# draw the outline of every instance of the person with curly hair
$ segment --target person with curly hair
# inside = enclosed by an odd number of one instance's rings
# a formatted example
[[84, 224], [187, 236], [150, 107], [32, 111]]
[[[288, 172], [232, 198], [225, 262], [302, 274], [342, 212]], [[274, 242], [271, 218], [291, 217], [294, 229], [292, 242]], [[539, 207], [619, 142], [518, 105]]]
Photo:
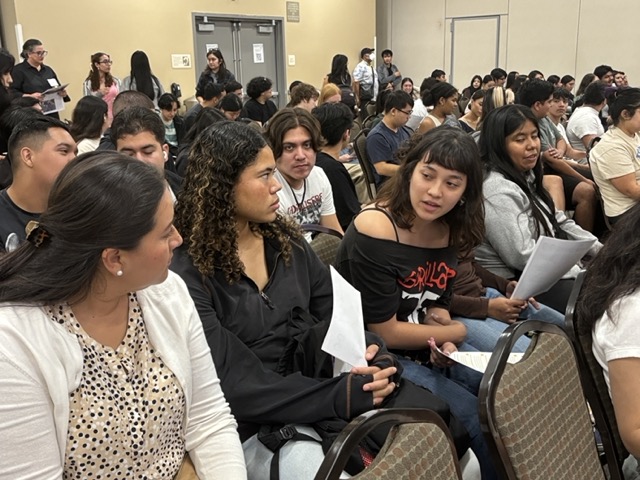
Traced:
[[277, 112], [278, 108], [271, 99], [273, 95], [272, 88], [272, 81], [265, 77], [255, 77], [247, 85], [246, 93], [250, 98], [244, 105], [241, 115], [242, 118], [248, 118], [257, 122], [264, 126], [271, 117]]
[[[269, 478], [269, 463], [273, 454], [259, 439], [273, 427], [276, 433], [284, 425], [318, 440], [317, 432], [307, 425], [330, 421], [343, 425], [359, 414], [377, 407], [398, 387], [400, 372], [396, 357], [388, 353], [378, 337], [367, 334], [366, 366], [332, 377], [332, 358], [320, 352], [321, 338], [304, 351], [318, 361], [319, 370], [292, 373], [286, 352], [294, 333], [324, 335], [318, 328], [326, 324], [332, 313], [333, 303], [330, 273], [303, 239], [298, 226], [278, 213], [280, 185], [274, 177], [276, 164], [273, 152], [259, 132], [238, 122], [220, 122], [203, 131], [192, 146], [183, 189], [178, 199], [175, 222], [184, 239], [184, 245], [176, 250], [171, 268], [184, 279], [196, 304], [226, 397], [237, 420], [250, 479]], [[280, 478], [313, 478], [324, 455], [320, 443], [295, 439], [288, 442], [279, 453]], [[420, 390], [421, 398], [430, 397], [429, 392]]]
[[101, 52], [96, 52], [91, 57], [91, 69], [83, 85], [83, 96], [97, 96], [106, 102], [108, 106], [108, 118], [110, 123], [113, 118], [113, 103], [121, 88], [121, 83], [119, 79], [111, 75], [111, 70], [113, 62], [108, 54]]

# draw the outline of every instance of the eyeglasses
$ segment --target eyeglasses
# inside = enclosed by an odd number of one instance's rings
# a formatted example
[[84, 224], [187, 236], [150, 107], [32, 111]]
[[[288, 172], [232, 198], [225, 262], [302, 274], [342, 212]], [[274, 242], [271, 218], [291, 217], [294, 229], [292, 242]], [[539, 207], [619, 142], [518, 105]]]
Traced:
[[411, 116], [413, 112], [413, 110], [406, 111], [399, 109], [397, 110], [409, 116]]
[[111, 60], [106, 60], [102, 61], [98, 62], [98, 63], [103, 64], [113, 64], [113, 61]]
[[38, 51], [30, 52], [40, 57], [45, 57], [48, 53], [48, 51], [44, 50], [42, 51]]

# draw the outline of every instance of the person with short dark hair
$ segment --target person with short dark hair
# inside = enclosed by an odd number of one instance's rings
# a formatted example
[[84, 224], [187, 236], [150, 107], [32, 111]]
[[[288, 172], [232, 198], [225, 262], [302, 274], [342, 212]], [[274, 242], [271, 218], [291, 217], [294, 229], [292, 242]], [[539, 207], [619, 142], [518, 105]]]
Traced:
[[[134, 90], [126, 90], [120, 92], [114, 100], [112, 109], [114, 117], [123, 110], [130, 107], [136, 106], [155, 111], [155, 106], [148, 96], [141, 92]], [[96, 150], [100, 151], [109, 150], [116, 150], [115, 144], [111, 137], [111, 128], [109, 128], [103, 132], [99, 145]]]
[[389, 49], [382, 50], [381, 56], [383, 61], [384, 62], [377, 67], [377, 74], [379, 85], [379, 92], [386, 89], [393, 90], [400, 89], [402, 76], [397, 66], [392, 63], [393, 52]]
[[376, 178], [376, 184], [379, 186], [396, 173], [399, 168], [398, 160], [394, 156], [398, 149], [413, 133], [405, 126], [411, 115], [414, 103], [412, 98], [405, 91], [394, 91], [389, 93], [385, 105], [383, 119], [369, 133], [366, 138], [366, 146], [368, 157], [373, 165]]
[[77, 144], [77, 153], [80, 154], [90, 152], [96, 150], [99, 145], [101, 137], [109, 124], [107, 103], [99, 97], [95, 96], [85, 96], [79, 100], [73, 111], [70, 132]]
[[361, 49], [360, 56], [361, 61], [355, 67], [353, 73], [353, 88], [357, 105], [360, 109], [361, 120], [367, 117], [366, 109], [366, 105], [371, 101], [376, 99], [379, 88], [378, 76], [376, 71], [372, 65], [373, 58], [370, 56], [374, 53], [374, 49], [369, 47]]
[[[266, 127], [265, 134], [273, 150], [277, 167], [275, 178], [282, 185], [282, 189], [278, 191], [279, 205], [278, 211], [284, 215], [290, 217], [298, 224], [318, 224], [332, 229], [342, 234], [343, 231], [337, 217], [331, 184], [324, 171], [315, 165], [317, 153], [324, 143], [318, 122], [313, 115], [301, 108], [284, 108], [274, 115]], [[305, 237], [309, 242], [312, 238], [311, 233], [307, 232]]]
[[228, 120], [233, 121], [237, 120], [240, 116], [243, 107], [242, 103], [240, 99], [237, 95], [233, 94], [226, 94], [220, 102], [217, 107], [224, 115]]
[[178, 147], [182, 142], [185, 132], [184, 121], [182, 117], [177, 113], [180, 106], [179, 100], [173, 95], [169, 93], [164, 93], [158, 101], [158, 105], [160, 112], [160, 116], [165, 127], [165, 139], [169, 147], [171, 155], [175, 159]]
[[531, 80], [536, 79], [543, 80], [544, 82], [545, 78], [544, 75], [541, 71], [537, 70], [532, 70], [528, 75], [528, 79]]
[[504, 86], [505, 83], [507, 78], [507, 72], [503, 69], [498, 67], [491, 70], [490, 74], [493, 79], [495, 83], [495, 86]]
[[265, 77], [255, 77], [248, 82], [246, 90], [249, 100], [244, 105], [241, 115], [241, 117], [250, 119], [257, 122], [264, 127], [272, 116], [277, 112], [278, 108], [275, 103], [271, 100], [273, 93], [272, 89], [273, 85], [271, 80]]
[[521, 88], [518, 95], [518, 103], [531, 109], [538, 120], [538, 126], [541, 143], [541, 157], [544, 163], [544, 173], [560, 176], [564, 185], [566, 205], [573, 206], [575, 210], [574, 217], [575, 222], [587, 231], [593, 232], [596, 220], [597, 202], [595, 190], [595, 183], [590, 178], [590, 173], [584, 170], [579, 171], [575, 169], [564, 160], [565, 155], [572, 152], [577, 158], [584, 158], [585, 153], [572, 149], [567, 153], [567, 144], [558, 130], [547, 117], [553, 96], [554, 86], [547, 81], [538, 79], [534, 79], [526, 82]]
[[550, 75], [546, 80], [548, 82], [552, 84], [555, 88], [559, 88], [561, 86], [560, 82], [560, 78], [558, 75], [552, 74], [554, 75]]
[[[181, 177], [185, 176], [187, 167], [189, 162], [189, 151], [191, 146], [199, 135], [207, 128], [214, 124], [225, 120], [226, 116], [219, 108], [205, 107], [198, 113], [194, 122], [190, 129], [186, 133], [183, 142], [178, 149], [178, 154], [175, 161], [175, 169], [177, 174]], [[224, 99], [228, 97], [234, 98], [239, 101], [236, 95], [225, 95]]]
[[207, 65], [203, 72], [200, 75], [196, 88], [196, 97], [199, 102], [203, 102], [205, 86], [210, 83], [214, 83], [222, 85], [224, 87], [227, 83], [236, 81], [233, 73], [228, 70], [222, 53], [218, 48], [212, 48], [207, 51]]
[[191, 128], [197, 116], [202, 109], [207, 108], [215, 108], [226, 94], [225, 93], [224, 86], [218, 83], [208, 82], [203, 88], [201, 101], [190, 108], [186, 113], [184, 117], [184, 129], [187, 133]]
[[242, 100], [243, 96], [243, 85], [238, 82], [234, 80], [229, 82], [225, 84], [225, 91], [226, 95], [225, 96], [231, 93], [236, 95], [237, 96]]
[[163, 122], [155, 111], [142, 107], [129, 107], [115, 116], [111, 129], [111, 136], [115, 143], [117, 151], [151, 165], [163, 173], [174, 195], [180, 190], [181, 178], [175, 172], [174, 162], [169, 157], [169, 147], [165, 139], [165, 130]]
[[[13, 97], [26, 96], [32, 96], [40, 101], [44, 98], [43, 92], [52, 88], [61, 86], [56, 74], [50, 66], [44, 64], [44, 60], [48, 53], [44, 48], [42, 42], [36, 39], [29, 39], [24, 42], [20, 56], [25, 60], [13, 68], [12, 73], [13, 81], [10, 88]], [[58, 92], [65, 102], [69, 102], [70, 98], [64, 89]], [[47, 114], [55, 118], [60, 118], [57, 112]]]
[[246, 479], [246, 469], [234, 419], [222, 392], [196, 308], [183, 281], [168, 269], [174, 251], [183, 241], [173, 224], [173, 203], [164, 179], [154, 168], [115, 152], [93, 152], [79, 156], [64, 168], [51, 188], [46, 211], [28, 225], [27, 239], [17, 250], [0, 257], [0, 390], [1, 470], [14, 478], [174, 478], [188, 454], [199, 478]]
[[311, 113], [319, 122], [322, 135], [326, 142], [316, 154], [316, 165], [324, 171], [331, 185], [336, 213], [342, 229], [346, 230], [354, 217], [360, 210], [361, 205], [352, 178], [344, 165], [339, 159], [341, 151], [348, 145], [350, 137], [350, 131], [353, 126], [353, 115], [347, 106], [340, 103], [326, 103], [314, 109]]
[[13, 181], [8, 188], [0, 192], [0, 250], [10, 251], [15, 250], [26, 237], [25, 228], [30, 220], [36, 220], [46, 210], [49, 194], [52, 186], [61, 170], [76, 156], [76, 144], [72, 137], [66, 124], [54, 118], [38, 114], [34, 117], [25, 119], [14, 128], [9, 139], [8, 151], [11, 158]]
[[612, 67], [608, 65], [600, 65], [595, 67], [593, 73], [597, 78], [605, 84], [605, 86], [610, 86], [613, 84], [614, 76], [614, 71]]
[[624, 88], [629, 87], [628, 81], [625, 72], [618, 70], [614, 72], [614, 82], [617, 88]]
[[431, 74], [431, 78], [435, 79], [438, 81], [442, 82], [446, 82], [447, 80], [446, 74], [444, 70], [438, 69], [434, 69]]
[[483, 90], [487, 90], [495, 86], [495, 82], [492, 76], [487, 74], [482, 79], [482, 83], [481, 87]]

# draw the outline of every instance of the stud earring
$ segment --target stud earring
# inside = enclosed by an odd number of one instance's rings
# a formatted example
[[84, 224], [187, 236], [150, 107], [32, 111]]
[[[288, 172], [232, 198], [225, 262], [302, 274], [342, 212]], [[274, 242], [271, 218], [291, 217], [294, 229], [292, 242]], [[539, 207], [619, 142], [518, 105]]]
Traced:
[[459, 203], [458, 204], [459, 206], [463, 206], [465, 202], [465, 200], [464, 199], [460, 199]]
[[117, 278], [118, 277], [122, 277], [123, 276], [123, 272], [122, 270], [118, 270], [116, 273]]

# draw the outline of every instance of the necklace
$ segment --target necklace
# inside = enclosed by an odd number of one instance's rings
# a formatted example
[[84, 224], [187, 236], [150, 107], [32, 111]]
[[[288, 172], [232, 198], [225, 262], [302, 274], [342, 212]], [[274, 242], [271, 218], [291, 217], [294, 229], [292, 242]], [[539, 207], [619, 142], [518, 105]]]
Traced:
[[305, 199], [306, 193], [306, 179], [304, 179], [303, 184], [303, 191], [301, 200], [298, 203], [298, 199], [296, 194], [294, 190], [288, 182], [287, 183], [290, 189], [295, 202], [298, 208], [298, 212], [302, 210]]

